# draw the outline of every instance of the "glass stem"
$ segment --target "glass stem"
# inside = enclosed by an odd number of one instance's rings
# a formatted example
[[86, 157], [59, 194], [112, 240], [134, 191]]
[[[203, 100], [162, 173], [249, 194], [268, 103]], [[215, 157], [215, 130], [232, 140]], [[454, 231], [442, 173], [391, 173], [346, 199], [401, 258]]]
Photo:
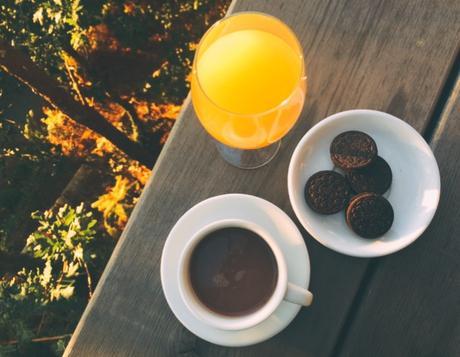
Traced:
[[216, 141], [216, 147], [223, 159], [233, 166], [243, 169], [255, 169], [263, 166], [269, 163], [276, 155], [281, 145], [281, 140], [280, 140], [270, 145], [259, 149], [248, 150], [233, 148]]

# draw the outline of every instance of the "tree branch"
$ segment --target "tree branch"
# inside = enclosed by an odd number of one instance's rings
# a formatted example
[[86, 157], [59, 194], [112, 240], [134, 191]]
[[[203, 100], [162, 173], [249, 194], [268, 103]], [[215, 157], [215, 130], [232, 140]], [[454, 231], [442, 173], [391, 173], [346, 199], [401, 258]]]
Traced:
[[26, 85], [33, 91], [40, 96], [52, 106], [58, 109], [75, 121], [87, 127], [106, 138], [129, 156], [147, 166], [151, 167], [156, 159], [151, 152], [138, 143], [131, 140], [123, 133], [113, 126], [93, 108], [79, 104], [56, 80], [41, 69], [28, 57], [20, 50], [12, 47], [3, 41], [0, 41], [0, 69], [13, 76]]
[[89, 299], [91, 299], [93, 291], [92, 286], [92, 279], [87, 265], [85, 261], [81, 259], [81, 262], [83, 266], [87, 276], [88, 291]]
[[[44, 342], [50, 342], [58, 340], [72, 336], [72, 334], [64, 334], [64, 335], [45, 337], [43, 337], [31, 339], [31, 342], [41, 343]], [[14, 345], [19, 343], [21, 341], [17, 340], [11, 340], [9, 341], [0, 341], [0, 345]]]
[[72, 73], [67, 60], [68, 59], [64, 58], [64, 62], [67, 74], [72, 84], [72, 86], [76, 93], [81, 103], [81, 104], [85, 105], [86, 104], [85, 100], [82, 95], [79, 89], [78, 83], [76, 81]]

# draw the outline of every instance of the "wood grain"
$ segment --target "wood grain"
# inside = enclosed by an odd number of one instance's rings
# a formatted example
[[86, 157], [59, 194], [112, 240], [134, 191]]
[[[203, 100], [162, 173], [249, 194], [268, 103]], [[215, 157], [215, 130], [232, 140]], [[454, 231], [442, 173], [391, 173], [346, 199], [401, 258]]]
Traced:
[[440, 167], [442, 186], [442, 193], [439, 209], [430, 227], [425, 233], [411, 248], [379, 261], [374, 270], [373, 278], [363, 294], [363, 298], [344, 343], [340, 356], [460, 356], [460, 225], [460, 167], [458, 163], [460, 158], [460, 79], [447, 105], [440, 123], [434, 135], [432, 145]]
[[167, 305], [161, 290], [159, 266], [162, 247], [169, 231], [180, 216], [193, 205], [208, 197], [229, 192], [249, 193], [269, 200], [287, 212], [297, 223], [288, 200], [286, 178], [290, 156], [297, 142], [313, 124], [332, 113], [353, 108], [367, 108], [387, 111], [404, 119], [422, 132], [426, 127], [454, 55], [460, 27], [458, 19], [458, 1], [412, 1], [318, 0], [305, 1], [243, 0], [235, 4], [234, 11], [247, 10], [263, 11], [279, 17], [294, 29], [304, 47], [309, 78], [309, 93], [304, 111], [296, 127], [284, 140], [280, 154], [266, 167], [253, 171], [242, 171], [227, 165], [218, 155], [212, 142], [196, 120], [192, 107], [188, 102], [166, 146], [114, 252], [93, 297], [78, 326], [65, 354], [79, 356], [253, 356], [324, 356], [330, 354], [361, 282], [368, 261], [341, 255], [320, 246], [302, 229], [311, 257], [312, 270], [311, 289], [316, 296], [312, 308], [304, 309], [287, 329], [267, 342], [245, 348], [222, 348], [196, 338], [177, 321]]

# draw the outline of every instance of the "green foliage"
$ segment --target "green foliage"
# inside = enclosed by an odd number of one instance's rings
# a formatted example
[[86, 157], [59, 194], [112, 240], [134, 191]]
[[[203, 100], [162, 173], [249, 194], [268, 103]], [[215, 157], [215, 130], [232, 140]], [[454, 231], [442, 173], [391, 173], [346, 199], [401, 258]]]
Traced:
[[63, 298], [69, 299], [74, 294], [75, 280], [78, 276], [86, 275], [88, 283], [88, 290], [92, 292], [91, 279], [88, 267], [91, 261], [96, 257], [96, 253], [90, 250], [90, 245], [95, 236], [96, 232], [93, 228], [97, 222], [92, 216], [92, 211], [85, 211], [82, 203], [76, 209], [64, 204], [55, 215], [50, 209], [44, 213], [34, 212], [31, 216], [40, 223], [36, 231], [29, 236], [24, 252], [44, 261], [44, 268], [39, 268], [34, 272], [21, 271], [18, 275], [25, 282], [21, 285], [21, 294], [34, 296], [38, 299], [37, 303], [45, 304], [49, 302]]
[[65, 350], [66, 345], [66, 341], [63, 339], [59, 339], [53, 346], [53, 352], [58, 356], [62, 356]]
[[[13, 253], [11, 239], [15, 234], [17, 253], [24, 245], [25, 238], [33, 228], [22, 254], [33, 256], [38, 265], [0, 277], [0, 341], [14, 341], [9, 345], [0, 346], [0, 355], [11, 353], [25, 355], [62, 355], [67, 339], [60, 339], [51, 344], [31, 342], [37, 337], [65, 335], [73, 331], [114, 245], [114, 240], [108, 239], [101, 215], [94, 218], [89, 208], [64, 206], [57, 212], [48, 211], [34, 213], [32, 225], [24, 228], [24, 222], [32, 211], [50, 207], [64, 186], [74, 169], [76, 159], [70, 160], [63, 156], [63, 152], [49, 143], [50, 134], [41, 121], [43, 100], [32, 94], [26, 86], [0, 72], [0, 252]], [[196, 43], [209, 25], [223, 15], [228, 0], [0, 0], [0, 39], [23, 51], [41, 68], [58, 81], [63, 90], [71, 93], [84, 105], [90, 105], [101, 111], [111, 123], [118, 124], [114, 104], [133, 103], [132, 113], [143, 107], [142, 128], [149, 134], [154, 133], [155, 120], [163, 117], [151, 108], [158, 104], [180, 104], [188, 91], [188, 76]], [[124, 184], [105, 191], [98, 201], [100, 211], [112, 219], [110, 207], [114, 206], [121, 228], [126, 222], [129, 211], [124, 212], [119, 204], [129, 196], [133, 206], [142, 185], [132, 186], [132, 179], [122, 174], [120, 161], [116, 161], [112, 167], [111, 174]], [[143, 171], [130, 165], [130, 174], [142, 183]], [[72, 134], [67, 127], [58, 127], [61, 132]], [[160, 140], [156, 134], [144, 141]], [[130, 195], [124, 193], [125, 188], [130, 188]]]
[[[62, 69], [63, 63], [60, 52], [71, 47], [75, 49], [80, 47], [85, 41], [84, 30], [80, 25], [80, 16], [83, 10], [79, 0], [3, 0], [0, 6], [0, 39], [8, 41], [13, 45], [27, 49], [32, 59], [53, 74], [58, 74]], [[92, 17], [85, 16], [87, 20]]]
[[[136, 94], [142, 99], [154, 99], [158, 102], [180, 104], [188, 91], [188, 84], [186, 80], [194, 53], [194, 47], [189, 45], [196, 43], [210, 23], [223, 15], [228, 0], [185, 0], [153, 1], [137, 0], [133, 1], [113, 0], [3, 0], [0, 4], [0, 38], [8, 41], [17, 47], [21, 47], [28, 52], [32, 59], [60, 81], [69, 91], [73, 87], [69, 85], [71, 80], [65, 70], [62, 51], [87, 59], [79, 65], [91, 66], [91, 55], [88, 45], [89, 30], [96, 25], [105, 24], [117, 43], [119, 56], [127, 55], [127, 49], [141, 58], [145, 55], [145, 60], [152, 63], [154, 58], [160, 58], [162, 63], [167, 63], [157, 77], [151, 77], [152, 72], [159, 68], [153, 68], [145, 73], [143, 80], [136, 89]], [[94, 95], [98, 96], [104, 90], [110, 93], [112, 88], [100, 88], [97, 80], [93, 85]], [[104, 68], [86, 68], [90, 71], [101, 72]]]
[[[39, 209], [42, 202], [36, 198], [43, 196], [36, 193], [40, 183], [45, 180], [49, 183], [53, 183], [60, 175], [71, 167], [70, 161], [61, 156], [58, 148], [51, 145], [43, 140], [43, 129], [36, 124], [36, 118], [34, 110], [24, 110], [24, 100], [31, 105], [42, 103], [36, 100], [21, 86], [13, 79], [0, 73], [0, 96], [0, 243], [0, 251], [8, 246], [7, 241], [9, 236], [17, 232], [20, 225], [24, 223], [24, 215], [20, 214], [26, 205], [30, 209]], [[23, 118], [17, 121], [12, 119], [17, 117]]]
[[[86, 299], [80, 297], [81, 293], [76, 295], [76, 286], [82, 286], [82, 280], [86, 282], [85, 291], [91, 293], [92, 289], [90, 270], [95, 264], [98, 257], [93, 243], [96, 233], [94, 228], [96, 221], [93, 217], [92, 212], [85, 209], [83, 203], [75, 208], [65, 205], [55, 213], [48, 211], [42, 213], [36, 212], [32, 215], [39, 223], [37, 230], [29, 236], [23, 253], [31, 255], [42, 262], [41, 266], [32, 270], [23, 269], [12, 277], [0, 279], [0, 331], [6, 331], [5, 337], [0, 334], [0, 339], [11, 339], [18, 340], [18, 345], [22, 348], [30, 343], [31, 339], [38, 336], [41, 332], [34, 329], [38, 320], [42, 320], [40, 330], [44, 330], [43, 320], [46, 315], [47, 325], [52, 324], [51, 328], [46, 329], [48, 333], [55, 331], [62, 334], [63, 325], [70, 316], [78, 317], [86, 303]], [[63, 342], [58, 342], [57, 350], [61, 351]]]
[[[0, 151], [0, 252], [4, 248], [8, 248], [8, 237], [14, 236], [21, 224], [25, 224], [23, 215], [21, 213], [24, 209], [24, 205], [28, 205], [31, 208], [38, 208], [42, 203], [36, 199], [42, 194], [36, 195], [38, 189], [37, 184], [43, 182], [47, 173], [52, 180], [59, 169], [64, 169], [68, 166], [58, 158], [49, 154], [43, 154], [32, 145], [27, 148], [23, 147], [3, 148], [3, 152]], [[0, 122], [0, 133], [9, 133], [13, 134], [2, 141], [2, 135], [0, 134], [0, 141], [5, 144], [14, 137], [15, 129], [2, 131], [6, 125]]]
[[[162, 66], [157, 75], [146, 77], [142, 87], [138, 88], [137, 94], [140, 99], [153, 100], [159, 103], [168, 103], [181, 104], [189, 89], [189, 84], [186, 80], [190, 70], [196, 45], [207, 28], [215, 21], [224, 15], [228, 0], [202, 0], [198, 1], [182, 0], [172, 0], [153, 5], [147, 5], [138, 10], [132, 16], [121, 16], [120, 11], [115, 11], [107, 14], [105, 20], [117, 35], [122, 43], [131, 44], [132, 38], [140, 35], [146, 37], [141, 41], [134, 42], [142, 49], [149, 51], [160, 50], [162, 61], [167, 65]], [[124, 29], [129, 28], [129, 22], [137, 25], [139, 30], [133, 31], [132, 35], [126, 33]], [[141, 26], [149, 28], [152, 31], [143, 31]], [[152, 42], [152, 37], [156, 38], [156, 42]], [[135, 1], [131, 3], [139, 3]]]

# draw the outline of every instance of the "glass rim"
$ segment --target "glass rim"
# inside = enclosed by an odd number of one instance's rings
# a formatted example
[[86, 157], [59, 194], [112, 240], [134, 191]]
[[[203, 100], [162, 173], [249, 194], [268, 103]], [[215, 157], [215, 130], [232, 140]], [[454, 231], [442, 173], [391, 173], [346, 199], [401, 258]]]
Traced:
[[212, 25], [207, 30], [200, 40], [196, 49], [192, 66], [192, 73], [196, 78], [196, 82], [201, 91], [207, 99], [218, 109], [231, 115], [240, 116], [259, 116], [266, 115], [277, 110], [287, 104], [296, 93], [295, 89], [285, 98], [275, 106], [261, 112], [251, 113], [241, 113], [229, 110], [216, 103], [213, 99], [211, 99], [200, 83], [197, 66], [197, 58], [200, 52], [203, 42], [212, 31], [215, 28], [222, 23], [234, 17], [249, 14], [254, 14], [269, 18], [279, 23], [287, 29], [289, 33], [293, 38], [300, 52], [300, 68], [298, 82], [301, 82], [305, 75], [305, 67], [303, 49], [296, 34], [288, 25], [278, 18], [272, 15], [257, 11], [242, 11], [240, 12], [236, 12], [217, 21]]

